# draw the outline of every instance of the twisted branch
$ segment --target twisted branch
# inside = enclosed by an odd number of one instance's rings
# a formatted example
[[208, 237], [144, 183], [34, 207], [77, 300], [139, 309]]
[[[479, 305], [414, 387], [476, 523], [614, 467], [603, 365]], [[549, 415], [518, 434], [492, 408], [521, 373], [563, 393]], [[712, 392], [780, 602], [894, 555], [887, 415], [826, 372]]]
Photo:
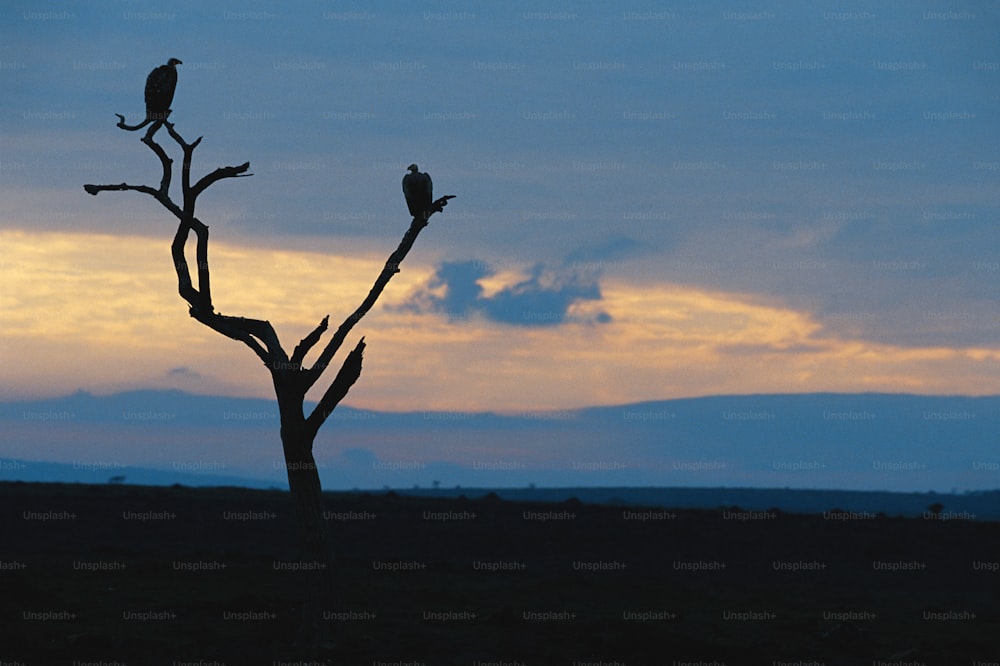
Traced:
[[[295, 348], [290, 359], [285, 352], [271, 323], [265, 320], [223, 315], [215, 312], [212, 302], [208, 261], [208, 227], [195, 216], [195, 205], [198, 197], [212, 185], [223, 179], [249, 176], [250, 163], [220, 167], [200, 178], [192, 186], [190, 176], [194, 150], [203, 138], [187, 143], [170, 122], [163, 119], [154, 121], [141, 140], [158, 158], [163, 169], [159, 188], [123, 183], [115, 185], [84, 185], [85, 191], [92, 195], [105, 191], [135, 191], [150, 195], [180, 220], [171, 247], [180, 296], [189, 304], [189, 314], [201, 323], [227, 337], [244, 343], [262, 360], [272, 374], [280, 405], [282, 397], [297, 396], [300, 401], [325, 371], [351, 330], [372, 308], [410, 250], [421, 230], [428, 225], [432, 215], [443, 210], [453, 195], [441, 196], [420, 216], [415, 216], [396, 250], [391, 254], [366, 297], [354, 312], [343, 321], [311, 367], [303, 367], [304, 358], [328, 330], [329, 314]], [[303, 425], [312, 439], [333, 410], [360, 376], [365, 345], [363, 337], [345, 359], [339, 372]], [[183, 155], [181, 178], [182, 205], [178, 205], [170, 196], [173, 161], [154, 137], [160, 127], [166, 127], [168, 134], [181, 148]], [[196, 234], [197, 288], [193, 284], [184, 252], [192, 230]], [[118, 128], [134, 132], [152, 121], [133, 126], [126, 125], [123, 116], [119, 116]]]
[[[267, 363], [271, 360], [261, 353], [283, 355], [273, 330], [268, 322], [260, 322], [251, 326], [246, 322], [256, 321], [239, 318], [226, 318], [215, 314], [212, 304], [208, 260], [208, 227], [194, 216], [197, 197], [212, 184], [226, 178], [249, 176], [249, 162], [236, 166], [221, 167], [204, 176], [192, 187], [189, 181], [194, 150], [203, 138], [189, 143], [176, 131], [173, 124], [165, 120], [156, 120], [141, 139], [159, 159], [162, 167], [162, 175], [159, 189], [146, 185], [132, 185], [125, 183], [114, 185], [84, 185], [85, 191], [94, 196], [103, 191], [135, 191], [150, 195], [180, 220], [171, 248], [172, 255], [178, 279], [178, 291], [191, 308], [191, 315], [206, 325], [229, 337], [243, 341]], [[173, 161], [154, 137], [160, 127], [166, 127], [168, 134], [183, 150], [182, 175], [182, 205], [178, 205], [170, 196]], [[194, 287], [184, 252], [187, 240], [192, 229], [197, 236], [196, 255], [198, 278], [198, 288]], [[134, 126], [125, 125], [123, 116], [116, 114], [120, 118], [118, 126], [128, 131], [139, 129], [149, 122]]]

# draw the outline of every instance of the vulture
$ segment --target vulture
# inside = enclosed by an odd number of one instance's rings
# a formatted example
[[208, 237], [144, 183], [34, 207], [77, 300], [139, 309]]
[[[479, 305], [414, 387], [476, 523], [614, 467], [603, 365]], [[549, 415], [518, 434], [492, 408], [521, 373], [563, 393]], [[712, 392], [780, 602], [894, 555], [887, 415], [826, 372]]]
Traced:
[[425, 219], [427, 211], [433, 202], [432, 181], [428, 173], [420, 173], [417, 164], [411, 164], [408, 168], [409, 172], [402, 178], [402, 186], [404, 195], [410, 214], [414, 217]]
[[165, 120], [170, 109], [176, 87], [177, 77], [176, 65], [183, 63], [177, 58], [170, 58], [166, 65], [162, 65], [152, 70], [147, 78], [144, 91], [146, 108], [146, 120], [144, 124], [153, 121], [160, 121]]

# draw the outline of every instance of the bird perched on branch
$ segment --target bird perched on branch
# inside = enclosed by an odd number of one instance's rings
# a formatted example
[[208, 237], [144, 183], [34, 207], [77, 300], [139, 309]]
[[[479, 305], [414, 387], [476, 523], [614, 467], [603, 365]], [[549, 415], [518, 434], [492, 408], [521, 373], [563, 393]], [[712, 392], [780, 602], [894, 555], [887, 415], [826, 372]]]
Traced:
[[176, 65], [183, 63], [180, 59], [170, 58], [167, 63], [152, 70], [147, 78], [144, 92], [146, 108], [146, 119], [144, 125], [150, 122], [165, 120], [170, 110], [177, 82], [177, 74]]
[[433, 189], [431, 177], [426, 173], [420, 173], [417, 164], [412, 164], [407, 167], [410, 172], [403, 177], [402, 182], [403, 193], [410, 213], [413, 217], [419, 217], [426, 220], [428, 210], [433, 202]]
[[123, 114], [114, 114], [119, 118], [118, 127], [130, 131], [137, 131], [153, 122], [157, 123], [150, 128], [151, 133], [156, 131], [166, 119], [169, 114], [177, 82], [177, 76], [176, 65], [183, 63], [177, 58], [170, 58], [166, 64], [153, 69], [147, 77], [144, 92], [146, 108], [146, 117], [144, 121], [136, 125], [127, 125]]

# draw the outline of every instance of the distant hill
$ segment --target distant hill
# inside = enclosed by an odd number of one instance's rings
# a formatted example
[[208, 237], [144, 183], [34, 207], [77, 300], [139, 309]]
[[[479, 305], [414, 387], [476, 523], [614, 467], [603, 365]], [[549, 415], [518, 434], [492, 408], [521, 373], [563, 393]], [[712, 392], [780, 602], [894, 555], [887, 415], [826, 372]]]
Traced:
[[287, 483], [272, 483], [264, 480], [210, 473], [196, 473], [159, 469], [102, 465], [82, 463], [72, 464], [19, 460], [0, 458], [0, 481], [47, 482], [86, 484], [123, 484], [151, 486], [168, 486], [176, 484], [194, 487], [216, 487], [221, 486], [265, 489], [274, 488], [288, 489]]
[[[326, 488], [486, 487], [490, 488], [567, 487], [719, 487], [824, 489], [956, 493], [1000, 488], [1000, 398], [890, 394], [821, 394], [717, 396], [560, 411], [511, 413], [419, 412], [390, 413], [339, 407], [316, 439], [316, 458]], [[136, 476], [138, 468], [165, 471], [172, 480], [188, 474], [239, 477], [245, 483], [284, 486], [285, 476], [279, 441], [277, 408], [273, 401], [147, 390], [100, 396], [81, 392], [55, 399], [0, 403], [0, 455], [13, 459], [61, 463], [98, 472], [87, 480], [101, 482], [114, 475]]]

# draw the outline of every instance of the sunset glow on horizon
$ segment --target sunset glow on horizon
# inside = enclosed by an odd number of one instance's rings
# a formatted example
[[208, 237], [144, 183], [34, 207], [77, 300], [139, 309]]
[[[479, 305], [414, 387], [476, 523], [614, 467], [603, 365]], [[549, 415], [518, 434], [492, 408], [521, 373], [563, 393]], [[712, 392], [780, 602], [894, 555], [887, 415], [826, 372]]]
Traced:
[[[616, 278], [603, 281], [600, 305], [611, 320], [595, 324], [588, 315], [589, 301], [569, 310], [561, 326], [531, 328], [487, 321], [482, 315], [455, 320], [439, 313], [406, 311], [402, 306], [435, 273], [415, 252], [387, 289], [380, 304], [354, 331], [369, 343], [364, 373], [346, 403], [367, 409], [397, 411], [431, 409], [481, 411], [566, 409], [712, 394], [864, 391], [980, 395], [994, 393], [1000, 374], [1000, 350], [988, 348], [907, 347], [879, 344], [827, 334], [811, 314], [739, 294], [673, 284], [643, 285]], [[189, 317], [176, 291], [166, 240], [94, 234], [34, 233], [0, 232], [7, 255], [0, 277], [4, 281], [5, 342], [0, 384], [20, 388], [3, 398], [59, 396], [81, 389], [101, 394], [143, 386], [250, 397], [271, 397], [267, 374], [251, 351], [208, 330]], [[328, 312], [334, 325], [360, 302], [383, 264], [378, 259], [232, 245], [220, 240], [212, 243], [213, 291], [219, 312], [267, 319], [275, 325], [288, 351]]]

